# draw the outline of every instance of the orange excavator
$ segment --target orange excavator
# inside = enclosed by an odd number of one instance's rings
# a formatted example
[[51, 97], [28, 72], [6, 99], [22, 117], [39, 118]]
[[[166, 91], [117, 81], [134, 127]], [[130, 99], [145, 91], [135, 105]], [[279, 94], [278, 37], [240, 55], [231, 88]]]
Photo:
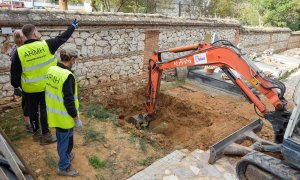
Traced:
[[[132, 123], [138, 128], [147, 128], [150, 122], [155, 120], [155, 113], [158, 101], [162, 74], [164, 70], [179, 67], [202, 66], [211, 65], [219, 67], [243, 93], [245, 97], [249, 102], [254, 104], [254, 110], [258, 115], [268, 120], [272, 125], [275, 136], [275, 143], [261, 139], [252, 132], [260, 131], [263, 122], [259, 119], [246, 126], [210, 147], [210, 156], [209, 163], [214, 163], [223, 154], [233, 154], [235, 153], [245, 155], [238, 164], [236, 168], [237, 176], [241, 179], [277, 179], [300, 179], [300, 124], [299, 122], [300, 106], [295, 105], [293, 113], [287, 110], [287, 102], [284, 97], [286, 89], [283, 83], [267, 76], [235, 46], [231, 42], [224, 40], [219, 40], [213, 43], [203, 43], [173, 48], [167, 50], [154, 52], [148, 63], [149, 76], [147, 86], [147, 97], [144, 103], [145, 113], [133, 116], [128, 119], [128, 122]], [[269, 100], [274, 107], [274, 110], [268, 110], [257, 95], [247, 86], [241, 78], [235, 75], [232, 70], [236, 71], [256, 89]], [[177, 53], [186, 51], [187, 55], [168, 61], [163, 61], [161, 57], [163, 53]], [[238, 151], [234, 143], [247, 138], [253, 140], [254, 144], [250, 147], [243, 147], [239, 146]], [[264, 151], [281, 152], [285, 161], [281, 161], [276, 158], [258, 151]], [[300, 102], [300, 97], [296, 102]], [[256, 111], [260, 110], [260, 114]]]

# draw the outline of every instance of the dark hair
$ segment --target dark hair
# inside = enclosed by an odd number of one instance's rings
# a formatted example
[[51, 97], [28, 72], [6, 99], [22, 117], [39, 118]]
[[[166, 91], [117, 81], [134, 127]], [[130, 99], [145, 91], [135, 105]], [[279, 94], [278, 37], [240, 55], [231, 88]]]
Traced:
[[70, 61], [72, 57], [70, 57], [65, 54], [60, 54], [61, 61], [66, 61], [64, 62]]
[[29, 39], [36, 28], [33, 24], [26, 24], [22, 27], [22, 31], [24, 35], [27, 39]]

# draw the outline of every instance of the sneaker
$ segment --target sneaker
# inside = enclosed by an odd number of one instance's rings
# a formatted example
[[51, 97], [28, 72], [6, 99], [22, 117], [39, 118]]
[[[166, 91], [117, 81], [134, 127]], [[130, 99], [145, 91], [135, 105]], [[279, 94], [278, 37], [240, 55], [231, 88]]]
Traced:
[[69, 155], [70, 162], [74, 159], [75, 155], [72, 151]]
[[33, 133], [33, 130], [30, 124], [26, 124], [25, 128], [26, 132], [31, 133]]
[[42, 135], [40, 141], [40, 145], [45, 145], [49, 144], [57, 142], [56, 141], [56, 137], [53, 137], [50, 132], [47, 133]]
[[38, 129], [36, 132], [33, 132], [33, 136], [31, 137], [33, 137], [33, 141], [37, 142], [41, 140], [41, 133]]
[[70, 170], [72, 169], [66, 170], [62, 170], [58, 169], [57, 175], [62, 176], [69, 176], [74, 177], [79, 175], [78, 171], [76, 170]]

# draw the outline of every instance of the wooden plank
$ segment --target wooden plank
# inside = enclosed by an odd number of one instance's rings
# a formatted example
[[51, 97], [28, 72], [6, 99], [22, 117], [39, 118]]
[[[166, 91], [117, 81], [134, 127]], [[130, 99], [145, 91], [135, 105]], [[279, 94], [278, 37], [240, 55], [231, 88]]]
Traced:
[[9, 180], [9, 179], [4, 172], [0, 166], [0, 179], [3, 180]]
[[11, 153], [13, 157], [19, 166], [22, 171], [24, 172], [26, 169], [22, 162], [21, 162], [19, 158], [14, 151], [12, 147], [8, 144], [6, 140], [4, 138], [4, 140], [6, 144], [9, 149], [9, 150]]
[[25, 168], [25, 172], [24, 170], [23, 173], [29, 175], [31, 179], [35, 179], [33, 180], [37, 179], [34, 175], [34, 174], [29, 167], [22, 157], [21, 155], [11, 142], [3, 130], [0, 127], [0, 133], [6, 141], [8, 143], [9, 147], [11, 147], [13, 151], [16, 155], [20, 161], [21, 161]]
[[13, 156], [9, 150], [9, 149], [5, 140], [1, 134], [0, 136], [0, 149], [2, 153], [6, 159], [8, 161], [11, 168], [14, 172], [16, 176], [17, 176], [19, 180], [26, 180], [25, 175], [24, 177], [23, 173], [19, 167], [17, 163], [13, 157]]

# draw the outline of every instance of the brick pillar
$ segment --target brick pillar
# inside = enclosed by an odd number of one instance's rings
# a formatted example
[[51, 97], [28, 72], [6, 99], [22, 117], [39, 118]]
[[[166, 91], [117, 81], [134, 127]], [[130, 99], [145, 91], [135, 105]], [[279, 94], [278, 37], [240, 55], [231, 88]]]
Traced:
[[240, 41], [240, 28], [238, 28], [235, 30], [235, 34], [234, 45], [238, 45], [238, 44]]
[[289, 45], [291, 37], [291, 33], [289, 33], [289, 36], [287, 42], [286, 50], [289, 49]]
[[158, 50], [159, 32], [160, 31], [146, 31], [145, 34], [145, 42], [144, 59], [144, 71], [147, 71], [148, 60], [150, 59], [154, 50]]
[[272, 34], [271, 32], [270, 37], [268, 44], [268, 48], [269, 50], [272, 46], [272, 42], [273, 32]]

